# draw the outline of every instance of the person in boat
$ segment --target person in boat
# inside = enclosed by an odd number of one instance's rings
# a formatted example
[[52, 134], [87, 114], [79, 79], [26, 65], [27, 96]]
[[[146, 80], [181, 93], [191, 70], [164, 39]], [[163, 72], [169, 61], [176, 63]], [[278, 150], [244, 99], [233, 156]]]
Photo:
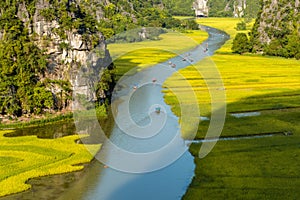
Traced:
[[154, 77], [152, 80], [153, 83], [156, 83], [157, 81], [156, 77], [155, 79]]
[[209, 51], [208, 50], [208, 43], [206, 43], [206, 47], [204, 51], [205, 52]]
[[161, 108], [160, 107], [156, 107], [155, 110], [156, 113], [160, 113]]
[[134, 84], [133, 88], [135, 91], [138, 87], [138, 84]]
[[176, 64], [172, 64], [172, 68], [175, 68], [176, 66]]

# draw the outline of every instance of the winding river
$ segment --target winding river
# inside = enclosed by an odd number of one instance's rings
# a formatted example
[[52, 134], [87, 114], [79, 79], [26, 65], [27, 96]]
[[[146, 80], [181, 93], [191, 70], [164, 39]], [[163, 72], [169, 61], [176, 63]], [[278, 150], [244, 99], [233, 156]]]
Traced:
[[[123, 164], [122, 153], [113, 158], [110, 144], [103, 144], [103, 150], [106, 155], [105, 159], [107, 166], [102, 164], [96, 159], [80, 174], [74, 183], [66, 185], [63, 192], [54, 198], [63, 200], [70, 199], [95, 200], [134, 200], [138, 199], [149, 200], [157, 199], [170, 200], [181, 199], [190, 183], [194, 175], [194, 159], [187, 149], [188, 147], [183, 139], [177, 137], [174, 145], [185, 152], [181, 156], [169, 165], [162, 166], [151, 163], [153, 168], [158, 170], [150, 170], [136, 161], [127, 165]], [[171, 111], [169, 106], [164, 101], [162, 84], [175, 70], [162, 70], [161, 65], [168, 66], [170, 62], [176, 64], [176, 70], [183, 68], [191, 64], [182, 60], [186, 53], [195, 63], [212, 54], [223, 45], [228, 38], [227, 34], [212, 28], [204, 27], [209, 34], [209, 38], [202, 44], [192, 50], [163, 63], [144, 70], [126, 79], [122, 84], [122, 88], [117, 91], [114, 98], [121, 100], [115, 108], [118, 111], [115, 117], [121, 119], [125, 106], [129, 107], [131, 117], [134, 122], [140, 126], [146, 126], [150, 123], [154, 124], [164, 122], [163, 128], [159, 130], [159, 134], [149, 136], [141, 139], [129, 134], [123, 134], [124, 130], [115, 125], [111, 135], [110, 141], [117, 146], [128, 151], [138, 153], [143, 153], [162, 148], [170, 141], [174, 139], [176, 133], [180, 132], [179, 128], [178, 119]], [[27, 197], [23, 196], [19, 199], [36, 199], [41, 194], [29, 191]], [[168, 155], [165, 154], [157, 159], [157, 163], [162, 163], [168, 159]], [[159, 105], [162, 109], [160, 114], [155, 113], [154, 105]], [[139, 88], [133, 93], [131, 92], [134, 84], [139, 84]], [[125, 97], [130, 94], [131, 96], [127, 106], [124, 102]], [[138, 173], [129, 170], [136, 165]], [[141, 80], [150, 80], [148, 84], [141, 84]], [[141, 167], [145, 167], [145, 173], [141, 173]], [[152, 81], [154, 76], [157, 80], [154, 84]], [[204, 53], [203, 50], [208, 46], [208, 51]], [[131, 127], [127, 127], [126, 131], [131, 130]]]

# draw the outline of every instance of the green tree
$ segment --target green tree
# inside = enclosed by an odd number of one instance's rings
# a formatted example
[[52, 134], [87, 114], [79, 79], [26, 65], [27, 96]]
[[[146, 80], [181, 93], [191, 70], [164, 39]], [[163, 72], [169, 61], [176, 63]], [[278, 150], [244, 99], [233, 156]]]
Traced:
[[237, 27], [234, 28], [239, 31], [242, 30], [246, 30], [247, 26], [247, 25], [245, 21], [240, 21], [242, 22], [237, 23]]
[[234, 38], [232, 48], [232, 52], [235, 53], [241, 54], [247, 52], [249, 52], [250, 47], [250, 43], [246, 34], [244, 33], [237, 33], [236, 37]]
[[53, 107], [54, 103], [54, 101], [52, 97], [52, 93], [51, 92], [46, 90], [44, 86], [40, 86], [42, 87], [35, 87], [34, 90], [33, 98], [35, 106], [34, 111], [38, 114], [42, 113], [43, 109], [51, 109]]
[[30, 39], [28, 33], [28, 29], [24, 26], [22, 21], [16, 16], [16, 8], [18, 5], [18, 1], [6, 1], [6, 6], [10, 5], [9, 9], [4, 9], [0, 18], [0, 28], [3, 33], [0, 43], [0, 98], [0, 109], [1, 114], [7, 113], [7, 114], [19, 116], [24, 112], [32, 112], [35, 106], [35, 102], [33, 97], [34, 89], [37, 85], [39, 78], [43, 73], [46, 68], [46, 58], [41, 49], [38, 48]]
[[297, 34], [292, 34], [294, 35], [290, 35], [286, 38], [288, 38], [288, 42], [285, 48], [287, 49], [288, 53], [288, 57], [294, 57], [299, 60], [300, 58], [300, 36]]

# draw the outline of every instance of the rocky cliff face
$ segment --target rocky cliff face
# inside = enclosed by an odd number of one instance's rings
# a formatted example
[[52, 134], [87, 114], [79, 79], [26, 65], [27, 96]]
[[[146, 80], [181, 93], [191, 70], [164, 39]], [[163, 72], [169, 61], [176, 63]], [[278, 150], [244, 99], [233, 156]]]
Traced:
[[[85, 4], [86, 1], [75, 0], [61, 1], [35, 0], [32, 8], [23, 1], [18, 5], [17, 15], [28, 29], [28, 33], [36, 45], [41, 49], [43, 49], [48, 56], [47, 70], [40, 78], [41, 82], [48, 82], [47, 86], [54, 96], [56, 106], [60, 108], [69, 108], [71, 104], [72, 95], [77, 94], [84, 95], [88, 101], [92, 101], [96, 100], [95, 92], [91, 90], [103, 70], [112, 65], [112, 61], [102, 33], [96, 30], [91, 30], [85, 24], [75, 25], [81, 21], [84, 21], [87, 16], [95, 19], [101, 19], [103, 14], [100, 7], [95, 3]], [[103, 90], [101, 98], [106, 98], [105, 93]], [[61, 14], [65, 19], [54, 15]]]
[[243, 17], [245, 13], [245, 10], [247, 6], [246, 0], [236, 0], [233, 5], [233, 16], [236, 17]]
[[[253, 48], [256, 51], [263, 51], [264, 48], [272, 43], [276, 43], [290, 35], [300, 36], [300, 0], [262, 0], [262, 7], [255, 24], [252, 33], [252, 41], [254, 45]], [[281, 44], [280, 47], [284, 47], [284, 44]]]
[[193, 4], [193, 8], [195, 11], [195, 15], [198, 17], [207, 17], [209, 12], [208, 0], [196, 0]]

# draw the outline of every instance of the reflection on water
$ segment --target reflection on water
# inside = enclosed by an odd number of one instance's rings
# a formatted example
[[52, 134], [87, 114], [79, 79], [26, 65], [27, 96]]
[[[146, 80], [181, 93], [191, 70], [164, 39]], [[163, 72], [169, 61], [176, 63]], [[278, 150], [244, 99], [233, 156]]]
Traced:
[[41, 200], [45, 200], [56, 199], [64, 193], [66, 189], [71, 187], [74, 183], [80, 181], [83, 176], [88, 168], [83, 171], [82, 171], [71, 173], [60, 175], [56, 175], [38, 178], [33, 179], [28, 181], [28, 185], [29, 184], [33, 186], [30, 190], [13, 195], [12, 195], [5, 197], [0, 198], [2, 200], [34, 200], [36, 199]]
[[34, 127], [21, 128], [17, 129], [13, 132], [5, 135], [8, 137], [23, 136], [33, 135], [37, 135], [40, 138], [58, 138], [70, 135], [74, 135], [76, 128], [72, 120], [68, 120], [68, 121], [61, 122]]

